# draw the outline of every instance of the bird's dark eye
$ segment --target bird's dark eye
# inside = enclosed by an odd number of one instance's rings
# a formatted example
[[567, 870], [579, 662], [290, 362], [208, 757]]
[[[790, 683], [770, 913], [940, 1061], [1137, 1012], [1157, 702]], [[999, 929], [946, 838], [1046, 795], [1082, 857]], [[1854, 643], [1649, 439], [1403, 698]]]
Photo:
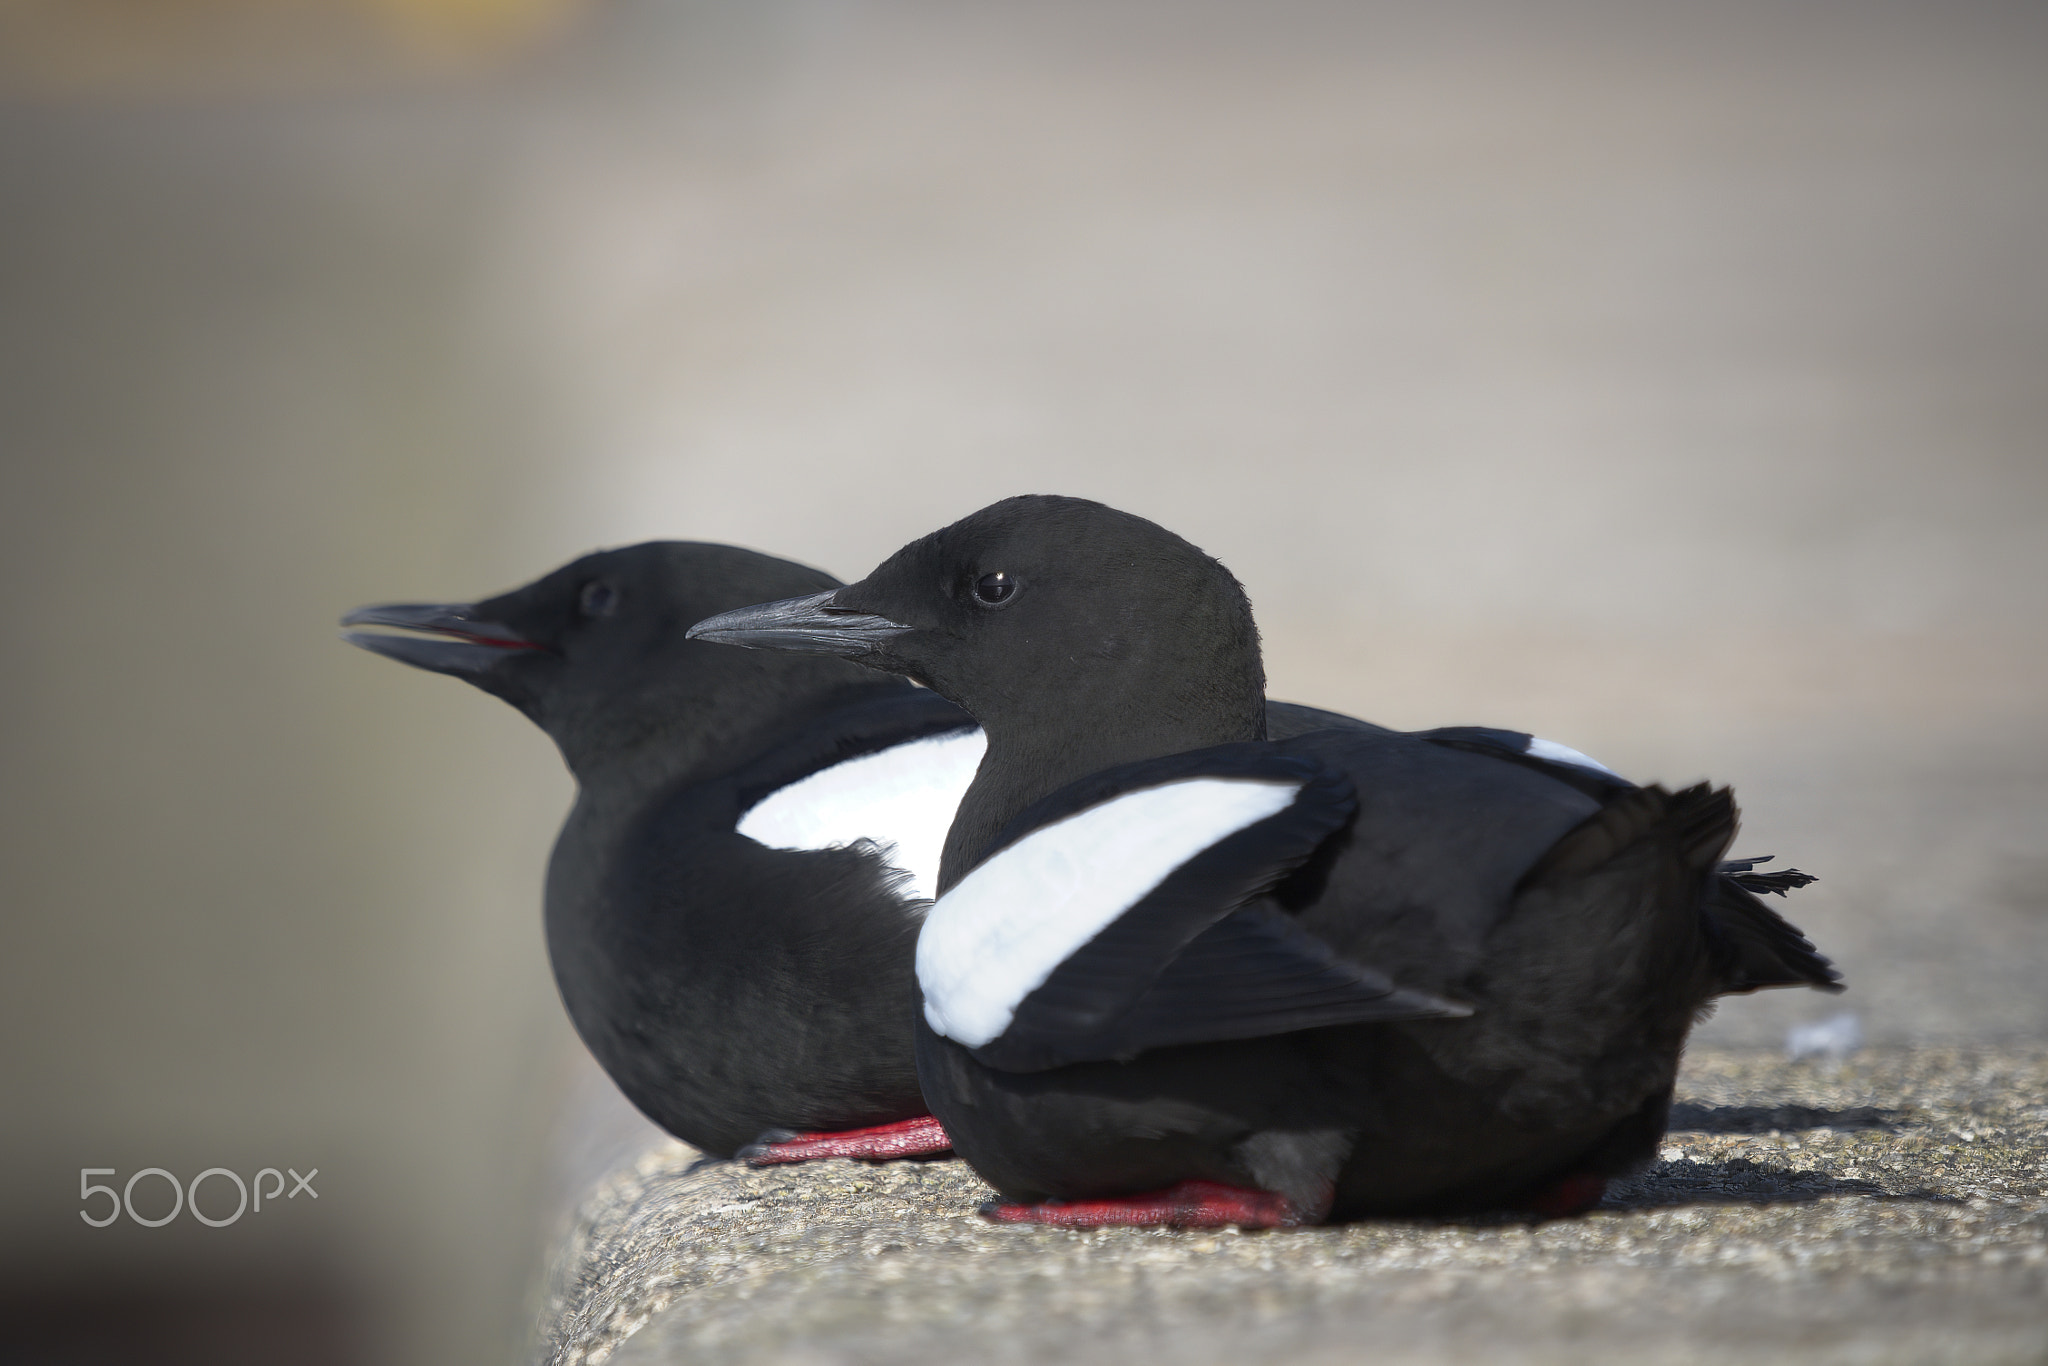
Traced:
[[983, 574], [973, 585], [973, 593], [977, 601], [988, 606], [996, 606], [1007, 602], [1015, 593], [1017, 585], [1012, 576], [1001, 570]]
[[579, 608], [584, 616], [594, 618], [606, 617], [612, 614], [617, 604], [617, 591], [604, 581], [591, 581], [583, 586], [579, 595]]

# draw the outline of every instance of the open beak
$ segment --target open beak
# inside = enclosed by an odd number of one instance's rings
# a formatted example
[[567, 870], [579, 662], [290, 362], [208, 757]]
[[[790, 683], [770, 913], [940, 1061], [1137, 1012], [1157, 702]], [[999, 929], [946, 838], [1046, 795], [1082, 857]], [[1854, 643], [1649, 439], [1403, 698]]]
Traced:
[[883, 642], [914, 629], [878, 615], [831, 606], [839, 590], [835, 590], [738, 609], [702, 620], [685, 632], [687, 638], [754, 648], [855, 657], [869, 653]]
[[476, 618], [472, 604], [388, 604], [362, 607], [346, 614], [339, 623], [345, 627], [368, 626], [396, 628], [417, 635], [350, 630], [342, 638], [353, 645], [422, 669], [461, 676], [481, 674], [515, 653], [544, 649], [505, 625]]

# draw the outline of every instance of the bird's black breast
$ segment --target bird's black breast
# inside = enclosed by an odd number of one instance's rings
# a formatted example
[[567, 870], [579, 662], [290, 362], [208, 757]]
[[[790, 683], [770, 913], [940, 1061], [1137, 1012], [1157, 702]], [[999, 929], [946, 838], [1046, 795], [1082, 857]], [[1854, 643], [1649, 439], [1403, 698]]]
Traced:
[[913, 954], [918, 921], [879, 850], [869, 845], [803, 850], [771, 849], [738, 833], [735, 824], [753, 801], [828, 764], [962, 726], [962, 714], [931, 694], [903, 695], [817, 716], [735, 771], [678, 781], [631, 804], [608, 803], [602, 793], [585, 792], [558, 843], [549, 878], [547, 924], [550, 953], [566, 1008], [587, 1046], [632, 1101], [670, 1132], [713, 1153], [729, 1152], [769, 1128], [840, 1129], [889, 1122], [925, 1113], [912, 1058]]

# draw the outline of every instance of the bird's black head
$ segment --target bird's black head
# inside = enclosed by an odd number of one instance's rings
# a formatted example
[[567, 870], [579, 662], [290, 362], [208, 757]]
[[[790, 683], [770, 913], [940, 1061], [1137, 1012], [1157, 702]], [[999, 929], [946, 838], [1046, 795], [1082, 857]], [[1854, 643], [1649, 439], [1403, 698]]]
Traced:
[[383, 605], [357, 609], [341, 619], [344, 626], [397, 628], [414, 634], [353, 630], [344, 634], [348, 642], [411, 665], [459, 677], [515, 706], [550, 734], [579, 778], [615, 761], [635, 762], [652, 746], [668, 764], [745, 733], [751, 724], [810, 695], [870, 682], [873, 676], [836, 659], [759, 656], [738, 668], [739, 653], [688, 641], [684, 629], [707, 614], [766, 597], [833, 589], [838, 581], [818, 570], [736, 547], [690, 542], [650, 542], [582, 557], [522, 588], [476, 603]]
[[1263, 687], [1256, 629], [1243, 591], [1225, 567], [1187, 541], [1144, 519], [1089, 501], [1051, 495], [1003, 500], [905, 547], [859, 583], [825, 594], [721, 615], [691, 629], [696, 638], [767, 648], [838, 654], [924, 683], [976, 716], [996, 747], [1026, 731], [1086, 736], [1104, 763], [1263, 735]]

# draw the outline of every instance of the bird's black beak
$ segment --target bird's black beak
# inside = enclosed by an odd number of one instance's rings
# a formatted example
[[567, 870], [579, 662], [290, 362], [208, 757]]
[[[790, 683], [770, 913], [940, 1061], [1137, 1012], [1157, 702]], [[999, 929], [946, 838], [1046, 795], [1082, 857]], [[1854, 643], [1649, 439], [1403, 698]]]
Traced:
[[835, 590], [738, 609], [702, 620], [685, 632], [687, 638], [754, 648], [855, 657], [868, 654], [883, 642], [914, 629], [881, 616], [831, 605], [839, 590]]
[[515, 654], [543, 649], [504, 624], [478, 619], [471, 604], [386, 604], [359, 608], [346, 614], [339, 623], [344, 627], [365, 626], [389, 627], [422, 634], [404, 635], [362, 631], [344, 631], [344, 641], [421, 669], [461, 676], [479, 675]]

